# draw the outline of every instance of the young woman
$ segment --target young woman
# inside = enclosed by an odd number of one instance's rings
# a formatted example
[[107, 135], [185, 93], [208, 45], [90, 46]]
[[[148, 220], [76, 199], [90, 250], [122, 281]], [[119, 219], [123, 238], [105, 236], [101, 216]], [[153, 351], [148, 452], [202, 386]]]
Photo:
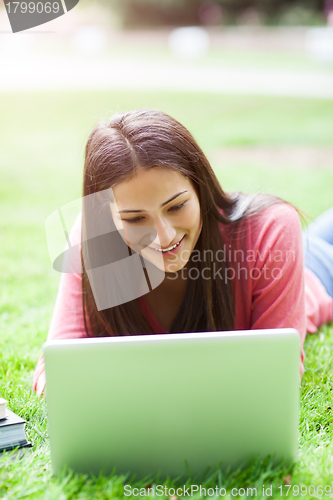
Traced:
[[[299, 331], [301, 338], [300, 370], [303, 374], [303, 343], [307, 331], [316, 332], [318, 327], [332, 320], [333, 272], [333, 212], [322, 218], [316, 235], [313, 223], [305, 237], [306, 268], [304, 262], [301, 224], [297, 210], [287, 202], [270, 195], [247, 195], [223, 191], [206, 157], [187, 129], [170, 116], [156, 110], [137, 110], [113, 116], [108, 122], [99, 124], [91, 133], [86, 146], [83, 188], [83, 209], [71, 232], [72, 247], [82, 245], [82, 270], [62, 273], [59, 289], [48, 338], [60, 339], [96, 336], [131, 335], [178, 332], [255, 329], [292, 327]], [[126, 271], [121, 262], [123, 256], [144, 258], [146, 270], [136, 275], [134, 270]], [[44, 362], [41, 356], [35, 371], [33, 386], [39, 395], [45, 390]], [[107, 275], [106, 268], [117, 260], [118, 274]], [[122, 244], [128, 254], [110, 257]], [[311, 253], [313, 240], [316, 253]], [[143, 242], [140, 251], [137, 242]]]

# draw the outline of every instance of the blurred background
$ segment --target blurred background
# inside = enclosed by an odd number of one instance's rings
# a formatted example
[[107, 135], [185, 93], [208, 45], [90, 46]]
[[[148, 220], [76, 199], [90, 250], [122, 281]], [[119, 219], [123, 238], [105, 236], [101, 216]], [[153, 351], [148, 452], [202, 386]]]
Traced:
[[[157, 108], [175, 117], [190, 130], [206, 154], [225, 191], [268, 192], [288, 200], [314, 218], [333, 205], [333, 0], [99, 0], [81, 0], [70, 12], [43, 25], [13, 34], [2, 0], [0, 0], [0, 395], [9, 401], [10, 408], [27, 419], [27, 433], [36, 450], [31, 459], [16, 461], [12, 468], [0, 467], [1, 489], [7, 498], [44, 498], [46, 483], [51, 498], [82, 498], [81, 486], [85, 483], [66, 475], [59, 484], [51, 478], [50, 451], [47, 437], [45, 400], [39, 400], [32, 392], [33, 373], [49, 328], [60, 276], [52, 267], [45, 235], [45, 221], [52, 212], [80, 197], [85, 144], [92, 129], [99, 119], [114, 113], [142, 107]], [[302, 439], [300, 443], [301, 459], [292, 480], [298, 484], [316, 484], [331, 464], [325, 431], [330, 418], [325, 406], [329, 398], [320, 388], [327, 383], [329, 342], [322, 329], [319, 336], [307, 337], [305, 347], [309, 370], [302, 389], [311, 420], [301, 417]], [[112, 482], [112, 495], [122, 495], [121, 481]], [[276, 472], [266, 470], [257, 477], [271, 477]], [[108, 482], [103, 480], [109, 498], [111, 494]], [[250, 482], [257, 478], [252, 470]]]
[[98, 120], [115, 112], [141, 107], [158, 108], [172, 115], [189, 128], [205, 152], [226, 191], [267, 192], [283, 197], [315, 217], [333, 204], [333, 1], [225, 0], [210, 1], [196, 0], [80, 0], [79, 4], [66, 14], [48, 23], [13, 35], [4, 6], [0, 3], [0, 227], [2, 242], [0, 253], [0, 274], [3, 285], [0, 291], [0, 330], [9, 335], [16, 332], [22, 340], [22, 356], [28, 356], [27, 365], [31, 371], [45, 339], [60, 276], [51, 267], [45, 239], [44, 223], [49, 214], [61, 206], [81, 196], [84, 147], [89, 133]]

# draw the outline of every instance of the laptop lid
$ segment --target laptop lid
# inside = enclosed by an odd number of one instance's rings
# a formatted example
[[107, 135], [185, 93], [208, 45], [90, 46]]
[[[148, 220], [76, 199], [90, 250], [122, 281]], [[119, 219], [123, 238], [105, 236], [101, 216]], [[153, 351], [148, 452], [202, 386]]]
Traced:
[[299, 369], [300, 341], [298, 332], [292, 329], [194, 333], [49, 341], [44, 344], [48, 421], [53, 473], [61, 472], [65, 464], [77, 472], [98, 474], [102, 469], [106, 474], [116, 468], [117, 474], [130, 472], [139, 478], [149, 474], [173, 477], [190, 474], [200, 476], [210, 467], [212, 472], [217, 467], [224, 469], [244, 464], [254, 456], [264, 457], [270, 454], [277, 463], [284, 459], [288, 464], [297, 458], [299, 405]]

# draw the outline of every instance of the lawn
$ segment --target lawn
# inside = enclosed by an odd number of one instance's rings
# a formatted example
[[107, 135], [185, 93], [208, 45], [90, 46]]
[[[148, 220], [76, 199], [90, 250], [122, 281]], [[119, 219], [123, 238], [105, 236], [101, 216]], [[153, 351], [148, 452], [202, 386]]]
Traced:
[[[331, 206], [333, 179], [332, 147], [333, 141], [333, 101], [287, 98], [208, 95], [190, 93], [62, 92], [53, 93], [0, 94], [0, 179], [1, 288], [0, 303], [0, 395], [8, 399], [10, 408], [27, 420], [27, 433], [34, 449], [19, 461], [12, 461], [8, 454], [0, 460], [0, 499], [69, 499], [122, 498], [129, 478], [118, 476], [91, 478], [64, 472], [61, 478], [52, 477], [49, 450], [45, 401], [36, 397], [31, 388], [33, 370], [46, 337], [60, 276], [50, 267], [43, 222], [52, 211], [80, 196], [84, 147], [88, 134], [98, 118], [114, 112], [140, 107], [156, 107], [173, 115], [188, 127], [206, 152], [225, 190], [264, 191], [284, 197], [313, 217]], [[256, 487], [260, 498], [264, 487], [272, 486], [273, 499], [281, 496], [279, 486], [289, 482], [293, 485], [288, 496], [314, 497], [305, 492], [305, 486], [330, 485], [333, 493], [333, 406], [332, 402], [333, 380], [332, 372], [333, 326], [324, 326], [317, 335], [308, 336], [305, 345], [306, 360], [301, 392], [299, 459], [293, 468], [273, 467], [269, 460], [254, 464], [245, 471], [227, 475], [218, 474], [205, 480], [206, 487], [225, 487], [230, 497], [232, 488]], [[257, 152], [265, 151], [267, 161], [258, 160]], [[301, 160], [311, 156], [315, 159], [311, 163]], [[137, 483], [134, 479], [133, 486], [143, 486], [148, 483]], [[151, 478], [149, 482], [154, 485], [158, 478]], [[283, 486], [282, 490], [285, 497], [288, 488]]]

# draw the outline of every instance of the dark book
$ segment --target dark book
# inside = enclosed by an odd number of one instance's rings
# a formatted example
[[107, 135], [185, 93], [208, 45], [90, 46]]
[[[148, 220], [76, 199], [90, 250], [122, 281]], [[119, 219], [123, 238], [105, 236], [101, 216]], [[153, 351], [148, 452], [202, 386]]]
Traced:
[[0, 452], [5, 451], [12, 450], [16, 448], [31, 447], [31, 443], [27, 442], [25, 431], [25, 420], [23, 419], [7, 408], [6, 411], [6, 417], [0, 419]]

